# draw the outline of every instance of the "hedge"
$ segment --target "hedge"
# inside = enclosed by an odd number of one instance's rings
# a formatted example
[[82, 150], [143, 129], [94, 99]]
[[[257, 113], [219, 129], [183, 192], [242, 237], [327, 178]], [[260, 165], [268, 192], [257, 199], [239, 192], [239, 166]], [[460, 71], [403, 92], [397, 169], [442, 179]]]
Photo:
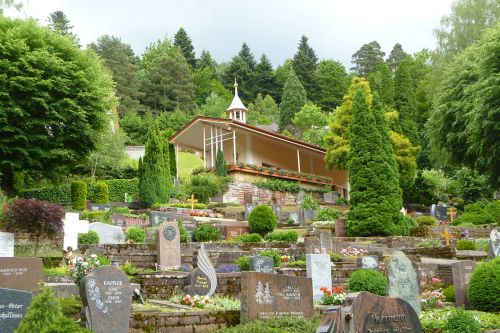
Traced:
[[[71, 203], [71, 184], [63, 184], [58, 186], [47, 186], [34, 189], [29, 189], [18, 192], [19, 197], [26, 198], [30, 198], [52, 202], [52, 203], [67, 204]], [[138, 197], [138, 178], [133, 179], [113, 179], [105, 181], [109, 189], [109, 202], [124, 202], [126, 192], [130, 201]], [[94, 195], [95, 183], [87, 183], [87, 197], [92, 200], [94, 199]]]

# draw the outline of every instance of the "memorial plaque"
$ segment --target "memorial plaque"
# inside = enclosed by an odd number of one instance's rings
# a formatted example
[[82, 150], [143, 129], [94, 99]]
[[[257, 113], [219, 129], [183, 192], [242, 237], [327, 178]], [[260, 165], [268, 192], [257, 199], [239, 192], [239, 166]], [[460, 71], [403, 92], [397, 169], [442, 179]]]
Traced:
[[14, 237], [14, 233], [4, 232], [0, 232], [0, 257], [14, 257], [14, 243], [15, 245]]
[[362, 256], [364, 257], [357, 258], [357, 267], [361, 269], [378, 269], [378, 257], [376, 256]]
[[312, 286], [312, 282], [310, 278], [299, 277], [277, 274], [272, 274], [252, 272], [242, 272], [241, 285], [241, 322], [250, 320], [281, 316], [293, 316], [303, 318], [308, 318], [314, 316], [314, 311]]
[[0, 288], [4, 288], [31, 292], [38, 288], [38, 283], [43, 281], [43, 270], [42, 259], [38, 258], [24, 257], [11, 257], [13, 258], [2, 257], [0, 260]]
[[473, 271], [474, 271], [476, 265], [475, 261], [471, 260], [465, 260], [461, 261], [452, 263], [452, 270], [453, 282], [455, 289], [455, 302], [457, 306], [465, 306], [465, 308], [469, 308], [469, 305], [467, 296], [468, 284]]
[[417, 278], [417, 275], [413, 267], [411, 262], [405, 254], [400, 251], [395, 251], [388, 265], [389, 289], [388, 287], [389, 296], [401, 298], [410, 304], [419, 315], [421, 311], [419, 296], [419, 290]]
[[224, 229], [224, 233], [227, 240], [231, 240], [234, 239], [243, 234], [248, 234], [250, 230], [248, 226], [246, 225], [225, 225]]
[[217, 277], [215, 269], [202, 243], [200, 247], [195, 254], [196, 257], [194, 269], [189, 273], [188, 278], [189, 285], [185, 289], [185, 293], [189, 295], [210, 296], [215, 292], [217, 285]]
[[86, 327], [97, 333], [127, 333], [129, 329], [129, 325], [132, 301], [132, 292], [129, 280], [125, 273], [119, 268], [112, 266], [102, 266], [96, 268], [81, 281], [80, 286], [80, 296], [82, 299], [83, 307], [81, 312], [82, 322], [85, 323]]
[[491, 258], [495, 258], [500, 256], [500, 229], [496, 228], [491, 230], [490, 235], [490, 241], [488, 255]]
[[4, 288], [0, 288], [0, 332], [5, 333], [13, 333], [17, 329], [25, 314], [32, 300], [32, 293], [30, 292], [8, 289]]
[[250, 256], [249, 267], [250, 271], [268, 273], [274, 274], [274, 259], [270, 257], [262, 256]]
[[313, 299], [315, 302], [319, 300], [323, 294], [320, 290], [321, 287], [325, 287], [330, 288], [332, 285], [331, 266], [331, 260], [329, 254], [306, 254], [306, 267], [307, 277], [312, 279]]
[[180, 234], [177, 222], [164, 222], [158, 227], [157, 250], [158, 262], [160, 269], [166, 267], [177, 267], [181, 265]]
[[95, 222], [90, 224], [89, 225], [89, 230], [93, 230], [98, 234], [99, 238], [99, 244], [119, 244], [124, 243], [125, 237], [122, 228], [114, 226], [99, 222]]

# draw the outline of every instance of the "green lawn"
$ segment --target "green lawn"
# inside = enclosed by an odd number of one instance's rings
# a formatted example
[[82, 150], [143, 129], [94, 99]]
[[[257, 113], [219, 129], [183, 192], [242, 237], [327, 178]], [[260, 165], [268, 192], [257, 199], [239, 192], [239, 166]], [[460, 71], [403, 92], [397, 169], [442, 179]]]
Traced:
[[186, 152], [179, 152], [179, 176], [180, 178], [184, 178], [190, 175], [193, 169], [204, 166], [203, 165], [203, 161], [202, 159], [195, 156], [194, 154]]

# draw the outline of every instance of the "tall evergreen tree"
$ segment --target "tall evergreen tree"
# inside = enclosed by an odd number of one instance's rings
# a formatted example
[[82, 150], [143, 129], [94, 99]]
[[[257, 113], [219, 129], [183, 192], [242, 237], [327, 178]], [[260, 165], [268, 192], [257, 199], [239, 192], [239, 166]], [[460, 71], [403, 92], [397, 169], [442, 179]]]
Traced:
[[417, 129], [416, 116], [416, 111], [415, 90], [410, 70], [412, 59], [407, 56], [400, 64], [396, 70], [394, 82], [395, 87], [394, 98], [395, 106], [399, 114], [399, 120], [403, 135], [407, 137], [414, 144], [419, 144], [419, 137]]
[[309, 46], [308, 39], [304, 34], [300, 40], [298, 47], [297, 52], [294, 56], [292, 63], [293, 68], [302, 85], [307, 93], [307, 97], [313, 101], [315, 93], [314, 80], [313, 75], [317, 65], [318, 59], [314, 50]]
[[396, 43], [391, 51], [390, 55], [389, 56], [386, 61], [392, 71], [395, 71], [396, 69], [399, 65], [405, 58], [408, 54], [404, 51], [401, 44], [397, 43]]
[[76, 39], [76, 35], [72, 32], [73, 27], [70, 23], [63, 11], [54, 11], [49, 15], [48, 19], [49, 27], [53, 30], [64, 36], [70, 36]]
[[385, 106], [390, 108], [394, 107], [394, 83], [391, 70], [388, 64], [384, 63], [380, 63], [376, 68], [376, 70], [369, 75], [369, 79], [371, 90], [379, 95], [381, 103]]
[[209, 67], [214, 75], [216, 74], [217, 70], [217, 62], [214, 60], [209, 51], [206, 50], [202, 50], [200, 57], [197, 61], [196, 66], [197, 69], [200, 70]]
[[331, 111], [333, 110], [342, 103], [342, 99], [349, 85], [349, 78], [343, 65], [337, 61], [331, 60], [324, 60], [319, 63], [314, 72], [314, 80], [317, 91], [315, 102], [325, 111]]
[[149, 207], [155, 203], [167, 203], [169, 198], [171, 178], [169, 170], [169, 165], [168, 142], [163, 142], [163, 136], [160, 132], [158, 124], [154, 124], [148, 131], [148, 136], [145, 148], [145, 152], [144, 156], [140, 162], [139, 179], [139, 193], [141, 204], [145, 207]]
[[251, 52], [249, 46], [245, 43], [243, 43], [240, 51], [238, 55], [248, 66], [252, 71], [255, 69], [256, 63], [254, 56]]
[[280, 116], [279, 127], [282, 132], [287, 126], [291, 124], [294, 117], [295, 113], [299, 112], [303, 105], [305, 105], [307, 101], [306, 92], [294, 71], [295, 70], [290, 70], [289, 75], [284, 87], [281, 101], [280, 106]]
[[357, 75], [362, 76], [366, 78], [376, 67], [380, 63], [384, 62], [383, 58], [385, 55], [385, 53], [381, 51], [381, 47], [377, 41], [373, 41], [363, 45], [357, 52], [352, 55], [352, 62], [355, 66], [350, 69]]
[[186, 31], [181, 27], [177, 32], [174, 37], [174, 43], [173, 43], [175, 47], [179, 48], [179, 49], [189, 65], [194, 69], [196, 65], [196, 58], [193, 45], [191, 40]]
[[390, 140], [388, 127], [381, 110], [375, 102], [370, 108], [363, 89], [358, 88], [355, 93], [352, 105], [352, 121], [350, 129], [349, 142], [351, 148], [349, 154], [350, 207], [348, 219], [346, 226], [346, 231], [349, 236], [362, 236], [403, 235], [408, 233], [408, 229], [400, 212], [402, 205], [402, 198], [394, 152]]
[[137, 77], [137, 72], [136, 57], [130, 45], [122, 42], [118, 37], [105, 35], [98, 38], [97, 42], [89, 45], [89, 48], [93, 49], [104, 61], [105, 65], [109, 68], [116, 84], [116, 94], [119, 99], [118, 114], [123, 115], [129, 111], [138, 111], [141, 107], [139, 100], [143, 95], [139, 90], [139, 85]]
[[228, 89], [232, 89], [235, 79], [236, 79], [239, 85], [238, 92], [243, 101], [252, 99], [254, 90], [253, 81], [254, 77], [253, 72], [248, 63], [243, 58], [239, 56], [234, 56], [226, 69], [224, 73], [223, 80], [224, 86]]
[[275, 99], [278, 94], [278, 83], [273, 70], [271, 63], [265, 54], [263, 54], [260, 59], [260, 62], [255, 66], [254, 79], [254, 86], [257, 90], [253, 92], [254, 96], [258, 94], [266, 95], [270, 95]]

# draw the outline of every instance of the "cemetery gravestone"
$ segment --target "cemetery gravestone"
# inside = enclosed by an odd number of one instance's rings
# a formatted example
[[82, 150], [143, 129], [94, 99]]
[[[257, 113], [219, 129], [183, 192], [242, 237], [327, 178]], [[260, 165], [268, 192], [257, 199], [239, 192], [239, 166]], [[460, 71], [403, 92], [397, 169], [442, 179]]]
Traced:
[[227, 240], [231, 240], [234, 239], [243, 234], [248, 234], [250, 230], [248, 226], [246, 225], [225, 225], [224, 228], [224, 233]]
[[249, 267], [249, 271], [268, 273], [274, 273], [274, 259], [270, 257], [262, 256], [250, 256]]
[[104, 223], [98, 222], [93, 223], [89, 224], [89, 230], [93, 230], [98, 234], [99, 238], [99, 244], [118, 244], [123, 243], [125, 239], [124, 234], [122, 228], [116, 226], [112, 226]]
[[440, 220], [441, 221], [446, 221], [448, 220], [448, 216], [447, 214], [448, 210], [448, 206], [444, 205], [437, 205], [435, 211], [436, 219]]
[[304, 245], [306, 253], [317, 254], [322, 254], [331, 252], [332, 246], [332, 242], [331, 233], [330, 229], [317, 229], [309, 235], [304, 238]]
[[252, 192], [244, 192], [243, 197], [244, 195], [244, 205], [250, 204], [250, 206], [253, 202], [253, 196]]
[[157, 244], [157, 248], [158, 262], [160, 269], [164, 267], [177, 267], [181, 265], [180, 240], [180, 234], [178, 224], [177, 222], [163, 222], [158, 229]]
[[248, 220], [250, 215], [253, 210], [254, 208], [255, 210], [256, 205], [250, 204], [246, 204], [245, 207], [245, 220]]
[[496, 228], [490, 231], [490, 241], [488, 255], [491, 258], [495, 258], [500, 256], [500, 229]]
[[215, 269], [205, 249], [203, 244], [201, 244], [200, 248], [195, 252], [196, 258], [194, 261], [194, 269], [189, 273], [188, 278], [189, 285], [185, 289], [186, 294], [190, 295], [209, 296], [213, 295], [216, 289], [217, 285], [217, 277]]
[[43, 280], [43, 270], [42, 259], [38, 258], [33, 258], [14, 257], [10, 258], [0, 258], [0, 288], [4, 288], [31, 292], [38, 288], [38, 283]]
[[279, 222], [281, 214], [282, 210], [282, 209], [281, 205], [278, 205], [276, 204], [272, 206], [273, 213], [274, 213], [278, 220]]
[[162, 223], [166, 221], [170, 218], [172, 217], [172, 213], [165, 212], [159, 211], [150, 211], [150, 222], [152, 226], [158, 226]]
[[414, 309], [417, 314], [421, 313], [421, 308], [419, 298], [419, 290], [417, 278], [417, 275], [408, 257], [402, 251], [395, 251], [388, 265], [389, 289], [388, 287], [389, 296], [401, 298], [409, 303]]
[[299, 222], [299, 214], [296, 212], [290, 212], [289, 217], [290, 219], [294, 221], [294, 224], [298, 224]]
[[14, 233], [4, 232], [0, 232], [0, 257], [14, 257]]
[[364, 256], [360, 258], [357, 258], [357, 268], [364, 269], [377, 269], [378, 267], [378, 258], [375, 256]]
[[335, 223], [335, 236], [338, 237], [346, 237], [345, 228], [346, 219], [340, 218], [342, 219], [337, 219]]
[[473, 271], [474, 271], [476, 265], [475, 261], [471, 260], [465, 260], [461, 261], [452, 263], [452, 270], [453, 282], [455, 289], [455, 302], [457, 306], [465, 306], [465, 308], [469, 308], [469, 305], [467, 295], [468, 284]]
[[32, 293], [30, 292], [15, 290], [4, 288], [0, 288], [0, 332], [5, 333], [13, 333], [18, 327], [32, 301]]
[[81, 281], [80, 286], [80, 296], [82, 299], [83, 307], [81, 312], [82, 322], [85, 323], [86, 327], [97, 333], [127, 333], [129, 329], [129, 325], [132, 302], [132, 292], [130, 283], [126, 274], [119, 268], [112, 266], [102, 266], [96, 268]]
[[331, 266], [331, 262], [329, 254], [306, 254], [306, 267], [307, 277], [312, 279], [313, 299], [314, 301], [318, 301], [321, 297], [322, 293], [320, 290], [321, 287], [325, 287], [330, 288], [332, 285]]
[[248, 320], [261, 319], [279, 316], [292, 316], [304, 318], [308, 318], [314, 316], [314, 309], [312, 295], [312, 284], [310, 278], [299, 277], [277, 274], [271, 274], [252, 272], [242, 272], [241, 285], [241, 323]]
[[74, 251], [78, 246], [78, 233], [88, 233], [89, 229], [89, 222], [85, 220], [79, 220], [79, 213], [65, 213], [65, 217], [63, 220], [63, 228], [64, 232], [63, 243], [63, 250], [67, 250], [70, 246]]
[[112, 207], [112, 205], [106, 204], [98, 204], [92, 203], [91, 206], [91, 210], [94, 211], [109, 211]]

